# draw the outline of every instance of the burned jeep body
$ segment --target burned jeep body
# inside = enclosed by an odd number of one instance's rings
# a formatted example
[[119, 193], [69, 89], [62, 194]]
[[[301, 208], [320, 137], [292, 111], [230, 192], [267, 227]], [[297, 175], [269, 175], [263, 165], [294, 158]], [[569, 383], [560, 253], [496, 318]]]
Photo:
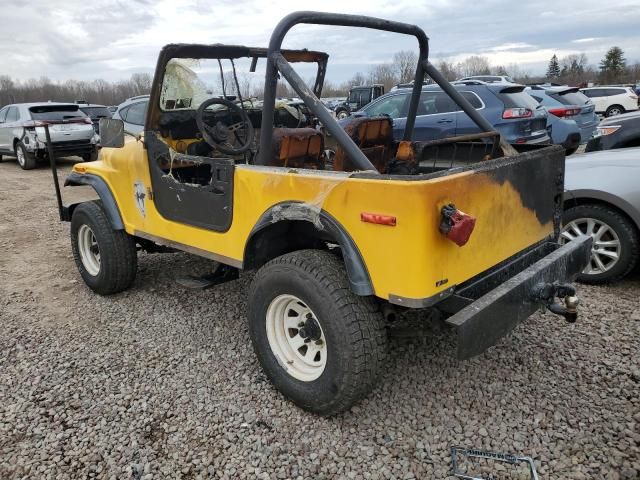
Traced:
[[[123, 140], [118, 123], [102, 126], [104, 148], [100, 161], [76, 165], [65, 185], [92, 185], [100, 195], [100, 202], [66, 205], [60, 212], [70, 222], [75, 261], [85, 282], [100, 295], [128, 289], [135, 276], [137, 248], [155, 250], [171, 247], [218, 261], [220, 267], [199, 284], [206, 286], [237, 278], [239, 270], [257, 270], [248, 298], [249, 333], [260, 363], [275, 386], [301, 407], [326, 415], [347, 409], [371, 390], [385, 362], [386, 320], [404, 309], [437, 309], [458, 332], [458, 355], [463, 359], [483, 352], [541, 306], [574, 322], [577, 303], [570, 281], [585, 267], [590, 249], [589, 238], [558, 246], [565, 156], [561, 147], [541, 148], [518, 154], [510, 150], [477, 111], [428, 63], [428, 37], [416, 26], [367, 17], [313, 12], [296, 12], [284, 18], [274, 30], [268, 49], [215, 45], [168, 45], [160, 54], [151, 94], [144, 135]], [[370, 28], [415, 36], [420, 52], [403, 140], [395, 142], [388, 117], [357, 119], [343, 130], [319, 100], [328, 58], [323, 52], [281, 50], [282, 41], [289, 29], [300, 23]], [[425, 142], [411, 141], [424, 75], [429, 75], [482, 129], [484, 133]], [[277, 87], [285, 79], [305, 103], [293, 125], [278, 121]], [[264, 64], [264, 100], [260, 105], [243, 97], [237, 67], [245, 62], [250, 72]], [[200, 75], [220, 70], [222, 95], [214, 96]], [[307, 87], [291, 64], [315, 67], [315, 83]], [[232, 101], [228, 89], [239, 97]]]

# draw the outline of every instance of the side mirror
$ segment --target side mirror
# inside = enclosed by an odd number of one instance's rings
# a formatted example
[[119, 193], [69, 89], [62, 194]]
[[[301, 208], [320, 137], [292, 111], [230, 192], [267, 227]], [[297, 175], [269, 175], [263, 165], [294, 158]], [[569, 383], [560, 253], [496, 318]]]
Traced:
[[122, 148], [124, 145], [124, 123], [121, 119], [104, 118], [100, 118], [99, 123], [100, 143], [103, 148]]

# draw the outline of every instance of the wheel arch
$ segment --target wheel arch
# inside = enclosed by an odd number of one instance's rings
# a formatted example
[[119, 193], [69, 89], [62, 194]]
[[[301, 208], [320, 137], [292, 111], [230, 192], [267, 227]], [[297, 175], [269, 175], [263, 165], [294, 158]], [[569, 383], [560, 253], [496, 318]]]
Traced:
[[640, 232], [640, 213], [629, 203], [625, 200], [619, 197], [606, 192], [595, 190], [578, 190], [566, 193], [563, 202], [564, 209], [576, 206], [593, 203], [611, 207], [630, 220], [638, 232]]
[[[124, 226], [120, 212], [114, 197], [107, 183], [101, 177], [91, 174], [80, 174], [72, 172], [65, 181], [64, 186], [91, 186], [97, 193], [102, 203], [102, 206], [108, 218], [111, 225], [114, 230], [124, 230]], [[65, 206], [65, 220], [70, 220], [76, 207], [85, 202], [78, 202]]]
[[268, 209], [260, 218], [252, 230], [244, 249], [243, 268], [248, 269], [256, 269], [278, 256], [298, 250], [310, 248], [326, 248], [327, 243], [339, 245], [342, 255], [351, 289], [355, 294], [363, 296], [373, 295], [374, 291], [366, 265], [355, 243], [344, 227], [332, 216], [326, 212], [300, 202], [283, 202], [275, 205]]

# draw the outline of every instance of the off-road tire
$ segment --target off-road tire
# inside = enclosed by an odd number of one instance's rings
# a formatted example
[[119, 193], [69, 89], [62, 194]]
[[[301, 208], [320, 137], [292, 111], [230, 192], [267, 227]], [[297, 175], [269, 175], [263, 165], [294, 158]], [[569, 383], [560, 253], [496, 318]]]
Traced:
[[[318, 250], [301, 250], [278, 257], [265, 265], [257, 272], [249, 291], [249, 330], [255, 352], [266, 374], [276, 388], [301, 408], [322, 415], [329, 416], [346, 410], [366, 396], [374, 387], [385, 361], [387, 342], [383, 316], [375, 298], [357, 296], [351, 291], [344, 265], [340, 258], [329, 252]], [[326, 339], [327, 355], [326, 365], [321, 375], [313, 381], [301, 381], [290, 375], [278, 361], [270, 346], [266, 330], [266, 318], [268, 307], [275, 298], [285, 294], [294, 295], [311, 308], [317, 317]]]
[[[16, 159], [17, 159], [19, 165], [22, 169], [27, 170], [33, 169], [37, 166], [36, 156], [28, 152], [26, 148], [22, 142], [17, 142], [15, 148]], [[20, 153], [23, 155], [23, 162], [21, 162], [19, 157]], [[21, 152], [17, 151], [20, 150]]]
[[[609, 117], [625, 113], [625, 108], [619, 105], [610, 105], [612, 106], [608, 107], [605, 113], [605, 117]], [[613, 112], [617, 111], [620, 113], [615, 113]]]
[[593, 203], [580, 205], [566, 209], [563, 216], [563, 223], [566, 224], [571, 221], [581, 218], [593, 218], [608, 225], [617, 235], [620, 242], [621, 252], [618, 262], [609, 270], [599, 274], [580, 274], [577, 278], [579, 282], [590, 284], [601, 284], [614, 282], [623, 278], [634, 269], [640, 255], [640, 240], [638, 230], [631, 221], [617, 210], [607, 205]]
[[[114, 230], [100, 203], [92, 201], [83, 203], [74, 210], [71, 222], [71, 241], [73, 254], [75, 262], [85, 283], [95, 292], [102, 295], [114, 294], [125, 290], [131, 286], [135, 279], [137, 268], [137, 253], [135, 240], [123, 230]], [[97, 275], [93, 275], [87, 271], [80, 255], [78, 243], [78, 232], [82, 225], [87, 225], [92, 231], [98, 244], [100, 256], [100, 267]]]

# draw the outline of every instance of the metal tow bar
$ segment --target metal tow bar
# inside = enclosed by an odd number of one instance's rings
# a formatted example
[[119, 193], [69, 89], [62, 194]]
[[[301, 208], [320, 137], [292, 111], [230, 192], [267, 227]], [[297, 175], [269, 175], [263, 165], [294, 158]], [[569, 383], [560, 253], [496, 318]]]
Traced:
[[[576, 294], [576, 290], [574, 286], [569, 284], [549, 283], [542, 282], [535, 285], [532, 291], [532, 296], [534, 300], [540, 302], [543, 308], [557, 315], [563, 316], [569, 323], [575, 323], [578, 315], [577, 308], [579, 304], [579, 300]], [[557, 302], [556, 298], [561, 300], [564, 303]]]

